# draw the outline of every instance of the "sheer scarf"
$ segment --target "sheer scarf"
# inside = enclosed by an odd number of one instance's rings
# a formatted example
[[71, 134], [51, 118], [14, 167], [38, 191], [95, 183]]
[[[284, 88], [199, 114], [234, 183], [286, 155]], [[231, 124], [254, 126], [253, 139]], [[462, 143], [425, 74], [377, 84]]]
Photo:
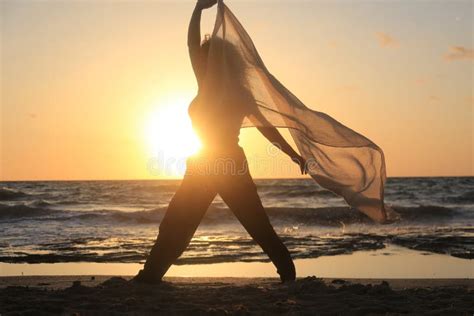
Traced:
[[247, 32], [223, 1], [219, 0], [215, 25], [211, 39], [205, 78], [202, 89], [202, 98], [218, 107], [242, 107], [248, 114], [241, 127], [275, 126], [288, 129], [301, 155], [307, 162], [308, 174], [321, 186], [343, 197], [350, 206], [362, 212], [375, 221], [386, 222], [388, 208], [384, 204], [384, 187], [386, 179], [385, 161], [383, 151], [372, 141], [340, 123], [328, 115], [308, 108], [273, 76], [265, 66]]

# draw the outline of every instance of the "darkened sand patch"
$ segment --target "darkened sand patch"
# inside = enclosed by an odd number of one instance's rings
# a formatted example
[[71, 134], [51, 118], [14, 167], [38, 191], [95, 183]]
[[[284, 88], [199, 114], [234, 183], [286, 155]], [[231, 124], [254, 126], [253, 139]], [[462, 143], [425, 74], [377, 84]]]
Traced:
[[77, 313], [81, 315], [94, 314], [222, 314], [348, 314], [425, 313], [464, 314], [471, 315], [474, 311], [473, 280], [390, 280], [386, 282], [379, 280], [349, 280], [319, 279], [312, 277], [301, 279], [292, 284], [286, 285], [279, 284], [276, 279], [192, 278], [171, 278], [162, 284], [154, 285], [145, 285], [135, 284], [122, 277], [64, 277], [10, 277], [0, 278], [0, 314], [5, 315], [12, 313], [25, 313], [68, 314]]

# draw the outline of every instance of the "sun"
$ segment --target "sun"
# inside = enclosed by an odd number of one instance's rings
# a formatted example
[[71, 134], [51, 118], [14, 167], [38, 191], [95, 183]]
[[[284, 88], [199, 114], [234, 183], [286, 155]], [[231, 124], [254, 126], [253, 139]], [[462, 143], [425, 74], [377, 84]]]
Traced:
[[153, 111], [148, 116], [145, 125], [144, 134], [145, 140], [151, 154], [156, 157], [170, 161], [175, 161], [184, 160], [188, 157], [197, 153], [201, 147], [200, 141], [193, 129], [191, 123], [187, 110], [189, 102], [183, 98], [176, 98], [170, 101], [160, 102]]

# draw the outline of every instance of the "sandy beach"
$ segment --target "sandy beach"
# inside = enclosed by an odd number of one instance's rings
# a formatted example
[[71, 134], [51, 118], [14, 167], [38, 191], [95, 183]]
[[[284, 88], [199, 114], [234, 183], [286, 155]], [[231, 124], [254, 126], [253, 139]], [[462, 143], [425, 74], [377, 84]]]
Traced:
[[0, 264], [0, 314], [75, 314], [79, 315], [126, 314], [212, 314], [216, 315], [237, 314], [308, 314], [360, 314], [450, 314], [471, 315], [474, 310], [474, 283], [471, 260], [461, 259], [450, 256], [424, 253], [391, 246], [377, 251], [360, 251], [350, 255], [326, 256], [314, 259], [295, 260], [299, 278], [294, 284], [281, 285], [271, 263], [245, 263], [241, 262], [201, 265], [174, 265], [164, 282], [158, 285], [138, 285], [129, 281], [142, 264], [87, 263], [25, 264]]
[[302, 278], [291, 284], [280, 284], [277, 279], [269, 278], [166, 278], [162, 284], [154, 285], [141, 285], [130, 282], [130, 277], [90, 276], [29, 276], [25, 277], [0, 277], [0, 314], [73, 314], [77, 315], [118, 314], [130, 315], [135, 314], [206, 314], [219, 315], [236, 314], [240, 315], [253, 314], [289, 314], [293, 315], [336, 314], [360, 315], [365, 314], [448, 314], [471, 315], [474, 311], [473, 289], [474, 283], [473, 279], [390, 279], [386, 280], [374, 279], [321, 279], [313, 277]]

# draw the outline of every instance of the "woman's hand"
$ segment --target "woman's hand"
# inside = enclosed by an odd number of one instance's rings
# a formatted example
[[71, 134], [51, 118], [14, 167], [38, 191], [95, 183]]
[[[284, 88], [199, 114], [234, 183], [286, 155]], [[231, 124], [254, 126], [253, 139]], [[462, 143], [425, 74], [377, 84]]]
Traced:
[[307, 174], [307, 170], [306, 161], [303, 157], [299, 155], [294, 155], [296, 156], [291, 157], [292, 161], [299, 165], [302, 176], [304, 174]]
[[210, 8], [216, 4], [217, 2], [217, 0], [198, 0], [196, 6], [200, 9], [206, 9]]

